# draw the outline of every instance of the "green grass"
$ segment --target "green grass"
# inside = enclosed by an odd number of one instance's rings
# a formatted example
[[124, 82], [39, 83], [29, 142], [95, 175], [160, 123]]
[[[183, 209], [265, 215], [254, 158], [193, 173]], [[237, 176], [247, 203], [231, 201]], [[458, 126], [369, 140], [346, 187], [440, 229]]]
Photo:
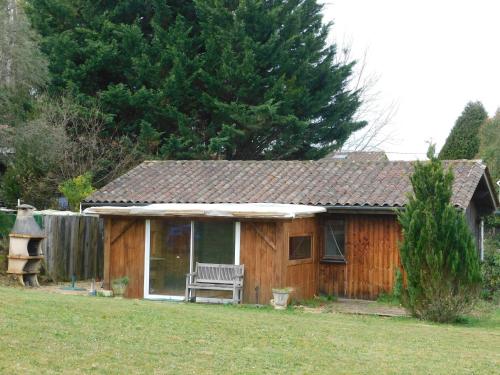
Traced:
[[292, 300], [292, 305], [300, 306], [304, 306], [312, 308], [322, 307], [331, 304], [337, 300], [338, 299], [334, 296], [330, 295], [322, 295], [318, 296], [314, 296], [313, 298], [302, 300]]
[[387, 318], [293, 311], [277, 311], [247, 307], [156, 302], [52, 294], [39, 291], [0, 287], [0, 373], [99, 373], [123, 374], [127, 373], [218, 374], [229, 373], [260, 374], [265, 373], [310, 374], [315, 373], [336, 374], [500, 374], [500, 312], [496, 310], [488, 312], [461, 325], [438, 325], [407, 318]]
[[401, 301], [391, 293], [381, 293], [377, 298], [377, 302], [383, 304], [394, 306], [399, 306], [401, 305]]

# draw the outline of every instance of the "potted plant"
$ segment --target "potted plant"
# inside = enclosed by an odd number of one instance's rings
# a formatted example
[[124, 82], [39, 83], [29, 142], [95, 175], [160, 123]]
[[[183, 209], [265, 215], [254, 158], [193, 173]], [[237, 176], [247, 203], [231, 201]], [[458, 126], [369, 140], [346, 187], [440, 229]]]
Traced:
[[274, 288], [272, 289], [273, 295], [273, 299], [271, 302], [275, 309], [286, 309], [288, 302], [290, 293], [294, 290], [291, 288]]
[[123, 296], [125, 293], [127, 286], [129, 282], [129, 278], [126, 276], [112, 280], [112, 286], [113, 294], [116, 296]]

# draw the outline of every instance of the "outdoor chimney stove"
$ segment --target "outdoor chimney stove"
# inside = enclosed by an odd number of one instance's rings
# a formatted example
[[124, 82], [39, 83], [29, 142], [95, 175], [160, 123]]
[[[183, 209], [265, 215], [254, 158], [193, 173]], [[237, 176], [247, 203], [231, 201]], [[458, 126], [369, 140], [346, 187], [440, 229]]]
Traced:
[[33, 214], [35, 207], [23, 204], [18, 206], [17, 217], [12, 231], [9, 235], [10, 239], [8, 261], [8, 268], [7, 272], [18, 276], [19, 282], [24, 286], [39, 286], [37, 275], [40, 271], [41, 264], [43, 257], [41, 244], [45, 237], [43, 232], [35, 220]]

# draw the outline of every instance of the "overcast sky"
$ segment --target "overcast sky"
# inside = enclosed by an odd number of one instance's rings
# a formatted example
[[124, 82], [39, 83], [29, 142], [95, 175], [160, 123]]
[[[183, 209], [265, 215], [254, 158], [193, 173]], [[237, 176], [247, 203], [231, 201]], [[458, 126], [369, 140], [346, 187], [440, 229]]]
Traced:
[[[500, 0], [442, 1], [423, 0], [417, 1], [376, 0], [326, 0], [325, 5], [325, 21], [333, 20], [332, 39], [341, 44], [346, 43], [351, 45], [351, 56], [360, 60], [367, 50], [366, 65], [368, 74], [378, 74], [377, 88], [382, 107], [393, 102], [397, 103], [397, 113], [392, 117], [391, 128], [392, 140], [382, 143], [381, 148], [389, 153], [390, 159], [409, 159], [415, 156], [423, 157], [427, 148], [426, 141], [431, 140], [436, 143], [439, 151], [455, 121], [468, 101], [481, 101], [490, 115], [493, 115], [500, 103]], [[422, 153], [413, 156], [406, 153]]]

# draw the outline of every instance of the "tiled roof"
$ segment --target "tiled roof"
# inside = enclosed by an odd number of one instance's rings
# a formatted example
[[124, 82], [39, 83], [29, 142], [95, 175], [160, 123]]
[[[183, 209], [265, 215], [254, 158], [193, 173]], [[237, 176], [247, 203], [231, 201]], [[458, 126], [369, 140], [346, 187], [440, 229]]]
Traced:
[[385, 152], [381, 151], [334, 151], [323, 158], [328, 159], [343, 160], [363, 162], [364, 161], [385, 161], [389, 160]]
[[[317, 161], [146, 161], [94, 193], [87, 199], [85, 203], [110, 203], [133, 204], [160, 203], [285, 203], [294, 204], [352, 206], [379, 206], [400, 207], [407, 202], [407, 193], [411, 191], [409, 176], [413, 169], [413, 162], [397, 161], [371, 162], [360, 162], [329, 160]], [[453, 161], [446, 164], [452, 164], [455, 175], [453, 201], [457, 207], [466, 208], [485, 170], [485, 166], [480, 161]]]

